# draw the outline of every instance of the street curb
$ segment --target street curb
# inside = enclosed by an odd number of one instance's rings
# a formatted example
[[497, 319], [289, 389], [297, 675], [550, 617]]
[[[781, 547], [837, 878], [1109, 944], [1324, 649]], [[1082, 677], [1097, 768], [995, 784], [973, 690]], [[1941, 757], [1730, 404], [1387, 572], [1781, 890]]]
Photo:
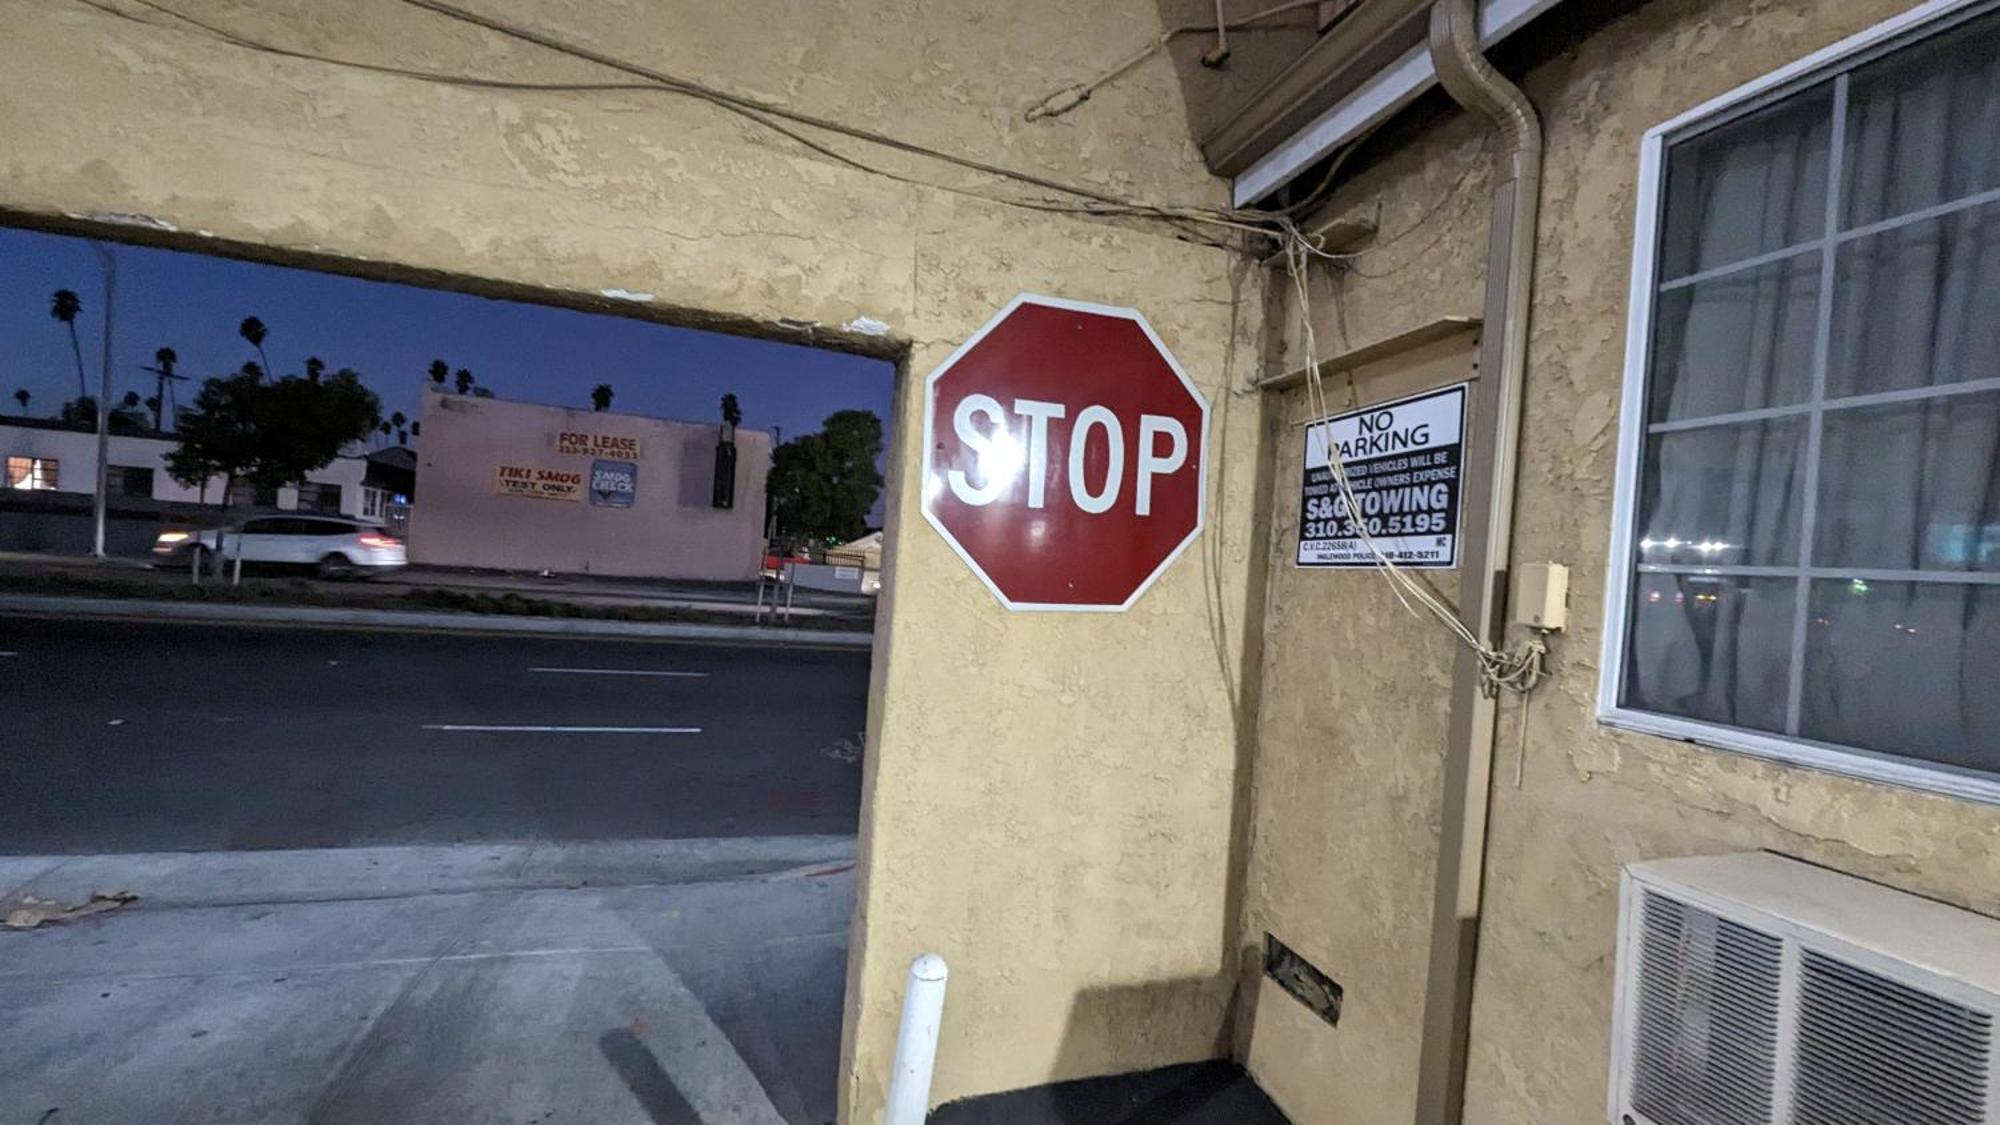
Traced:
[[873, 647], [872, 632], [749, 626], [724, 626], [683, 623], [523, 617], [427, 611], [372, 610], [303, 606], [267, 606], [0, 594], [0, 613], [50, 617], [148, 621], [166, 620], [234, 624], [308, 625], [516, 635], [610, 637], [867, 650]]

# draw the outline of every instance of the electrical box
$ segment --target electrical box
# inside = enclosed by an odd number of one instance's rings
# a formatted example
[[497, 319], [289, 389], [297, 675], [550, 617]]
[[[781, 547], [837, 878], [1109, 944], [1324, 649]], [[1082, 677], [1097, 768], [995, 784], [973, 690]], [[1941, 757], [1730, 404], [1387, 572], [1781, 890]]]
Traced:
[[1527, 563], [1516, 569], [1511, 600], [1511, 622], [1538, 630], [1560, 631], [1566, 628], [1569, 614], [1569, 568], [1561, 563]]

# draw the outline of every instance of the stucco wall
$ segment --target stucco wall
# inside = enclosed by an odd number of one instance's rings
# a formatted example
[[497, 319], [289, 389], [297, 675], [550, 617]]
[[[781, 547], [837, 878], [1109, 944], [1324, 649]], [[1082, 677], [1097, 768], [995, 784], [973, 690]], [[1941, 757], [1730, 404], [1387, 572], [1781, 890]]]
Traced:
[[[718, 426], [426, 392], [422, 410], [423, 435], [417, 470], [421, 503], [412, 508], [409, 538], [412, 561], [422, 564], [704, 580], [753, 580], [761, 569], [767, 472], [772, 438], [762, 431], [738, 430], [734, 507], [719, 510], [711, 504]], [[502, 465], [531, 471], [543, 469], [580, 474], [581, 491], [571, 500], [502, 494], [496, 475]], [[599, 505], [589, 496], [590, 474], [599, 458], [634, 465], [634, 489], [627, 507]], [[631, 454], [566, 452], [557, 438], [561, 433], [634, 440]]]
[[[846, 1121], [878, 1119], [904, 967], [922, 949], [940, 950], [954, 966], [935, 1095], [940, 1098], [1211, 1055], [1220, 1048], [1235, 940], [1230, 894], [1245, 611], [1258, 403], [1226, 390], [1258, 342], [1259, 277], [1234, 277], [1231, 256], [1154, 229], [1030, 212], [869, 175], [700, 101], [654, 93], [554, 93], [463, 89], [247, 51], [131, 6], [138, 23], [67, 1], [0, 0], [0, 207], [50, 223], [65, 215], [140, 216], [202, 246], [208, 237], [390, 276], [418, 270], [477, 286], [906, 356], [891, 484], [907, 479], [922, 375], [1018, 290], [1141, 308], [1213, 402], [1211, 508], [1206, 536], [1127, 615], [1008, 615], [916, 514], [914, 488], [894, 492], [865, 778], [868, 795], [842, 1095]], [[744, 5], [661, 0], [479, 0], [476, 7], [644, 63], [915, 140], [1131, 196], [1186, 202], [1224, 199], [1193, 153], [1169, 61], [1148, 62], [1058, 124], [1027, 126], [1019, 110], [1158, 34], [1151, 0], [993, 4], [882, 0]], [[384, 0], [178, 1], [178, 9], [286, 47], [391, 65], [552, 82], [618, 77]], [[840, 153], [968, 191], [1010, 191], [1003, 182], [818, 135]]]
[[[1602, 727], [1594, 720], [1640, 136], [1650, 126], [1909, 7], [1906, 0], [1653, 0], [1580, 42], [1524, 80], [1548, 125], [1548, 162], [1526, 386], [1527, 408], [1515, 559], [1564, 561], [1573, 568], [1573, 626], [1553, 645], [1553, 679], [1533, 696], [1522, 786], [1513, 785], [1520, 706], [1510, 699], [1502, 712], [1465, 1120], [1480, 1124], [1601, 1121], [1604, 1116], [1619, 866], [1639, 858], [1769, 848], [1989, 913], [2000, 910], [2000, 809], [1850, 780]], [[1408, 1120], [1413, 1102], [1449, 654], [1442, 638], [1418, 629], [1367, 575], [1273, 573], [1245, 945], [1270, 927], [1345, 983], [1350, 1014], [1330, 1030], [1266, 989], [1248, 1048], [1253, 1069], [1302, 1125]], [[1366, 344], [1443, 316], [1478, 315], [1483, 273], [1486, 165], [1481, 124], [1456, 114], [1363, 173], [1335, 205], [1396, 235], [1466, 180], [1435, 222], [1317, 292], [1321, 338]], [[1277, 510], [1282, 520], [1298, 452], [1280, 441]], [[1281, 523], [1272, 550], [1293, 547]]]

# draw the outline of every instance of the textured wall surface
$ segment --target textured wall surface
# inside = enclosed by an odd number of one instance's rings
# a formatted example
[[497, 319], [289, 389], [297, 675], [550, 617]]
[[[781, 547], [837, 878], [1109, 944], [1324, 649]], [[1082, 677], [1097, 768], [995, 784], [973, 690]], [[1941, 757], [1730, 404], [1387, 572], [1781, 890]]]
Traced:
[[[1548, 128], [1548, 161], [1530, 351], [1516, 559], [1562, 561], [1572, 566], [1573, 628], [1554, 643], [1553, 679], [1533, 697], [1522, 787], [1513, 786], [1519, 703], [1503, 705], [1465, 1120], [1480, 1125], [1604, 1120], [1619, 866], [1642, 858], [1769, 848], [1985, 912], [2000, 911], [2000, 809], [1870, 784], [1602, 727], [1594, 720], [1640, 137], [1650, 126], [1912, 6], [1904, 0], [1653, 0], [1525, 77]], [[1449, 650], [1360, 575], [1273, 573], [1246, 945], [1270, 927], [1345, 983], [1352, 1018], [1328, 1030], [1279, 994], [1261, 996], [1249, 1057], [1257, 1075], [1301, 1125], [1407, 1120], [1411, 1111], [1438, 795]], [[1480, 312], [1488, 164], [1483, 125], [1457, 114], [1363, 173], [1335, 204], [1394, 236], [1436, 209], [1435, 219], [1314, 292], [1320, 339], [1363, 344], [1439, 318]], [[1297, 503], [1280, 468], [1275, 510]], [[1297, 451], [1280, 442], [1280, 465], [1296, 466]], [[1281, 522], [1274, 552], [1295, 546]]]
[[[1019, 290], [1141, 308], [1212, 402], [1209, 531], [1127, 615], [1007, 614], [917, 515], [914, 488], [894, 493], [865, 783], [869, 793], [842, 1096], [849, 1122], [879, 1118], [904, 967], [925, 948], [943, 952], [954, 968], [935, 1095], [942, 1098], [1214, 1055], [1223, 1043], [1235, 943], [1233, 897], [1247, 571], [1263, 540], [1251, 533], [1259, 402], [1235, 392], [1258, 345], [1262, 281], [1230, 255], [1156, 229], [1025, 211], [869, 174], [704, 102], [662, 93], [469, 89], [257, 52], [119, 0], [129, 20], [72, 0], [0, 0], [0, 206], [24, 221], [123, 216], [167, 238], [390, 276], [430, 276], [457, 285], [905, 355], [891, 487], [916, 463], [921, 376]], [[643, 63], [866, 127], [1129, 196], [1208, 204], [1224, 198], [1193, 152], [1170, 61], [1143, 65], [1057, 124], [1025, 125], [1021, 109], [1158, 35], [1152, 0], [995, 4], [881, 0], [743, 5], [661, 0], [466, 0], [473, 7]], [[177, 0], [167, 5], [248, 38], [347, 60], [538, 82], [598, 82], [619, 76], [389, 0]], [[999, 180], [816, 134], [823, 147], [960, 190], [1009, 191]]]

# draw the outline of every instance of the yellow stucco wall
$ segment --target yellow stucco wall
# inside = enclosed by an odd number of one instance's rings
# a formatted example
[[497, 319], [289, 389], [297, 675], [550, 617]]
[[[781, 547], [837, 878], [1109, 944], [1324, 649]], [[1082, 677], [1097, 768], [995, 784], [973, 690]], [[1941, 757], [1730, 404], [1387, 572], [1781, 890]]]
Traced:
[[[1232, 392], [1258, 349], [1262, 280], [1225, 253], [1151, 229], [1028, 212], [866, 174], [702, 102], [659, 93], [559, 93], [460, 88], [254, 52], [131, 4], [129, 20], [71, 0], [3, 0], [0, 12], [0, 206], [26, 222], [121, 215], [189, 242], [463, 284], [906, 356], [891, 483], [908, 481], [922, 375], [1019, 290], [1141, 308], [1212, 402], [1208, 533], [1127, 615], [1008, 615], [917, 515], [915, 489], [895, 493], [865, 783], [868, 793], [843, 1086], [844, 1121], [878, 1119], [904, 968], [919, 950], [939, 950], [954, 968], [935, 1093], [940, 1098], [1209, 1056], [1222, 1044], [1235, 947], [1231, 892], [1248, 566], [1263, 542], [1251, 533], [1259, 402]], [[882, 0], [744, 5], [668, 0], [480, 0], [470, 6], [648, 65], [957, 152], [1152, 200], [1217, 203], [1225, 196], [1195, 158], [1169, 62], [1143, 65], [1058, 124], [1028, 126], [1019, 110], [1158, 34], [1152, 0], [994, 4]], [[370, 63], [547, 82], [603, 81], [603, 71], [387, 0], [176, 0], [178, 10], [270, 44]], [[958, 188], [1010, 191], [987, 177], [823, 136], [838, 151]]]
[[[1907, 0], [1654, 0], [1622, 16], [1525, 79], [1548, 127], [1548, 160], [1527, 383], [1516, 559], [1562, 561], [1573, 567], [1573, 628], [1554, 643], [1553, 680], [1533, 696], [1523, 786], [1513, 786], [1519, 703], [1503, 707], [1465, 1120], [1482, 1125], [1604, 1120], [1619, 866], [1648, 857], [1770, 848], [1989, 913], [2000, 910], [2000, 808], [1888, 788], [1602, 727], [1594, 720], [1640, 137], [1650, 126], [1912, 6]], [[1280, 436], [1269, 612], [1244, 945], [1270, 929], [1344, 982], [1348, 1007], [1340, 1027], [1328, 1030], [1281, 993], [1262, 988], [1247, 1049], [1253, 1070], [1301, 1125], [1409, 1121], [1414, 1101], [1450, 654], [1446, 640], [1408, 618], [1371, 574], [1290, 571], [1299, 436]], [[1423, 231], [1371, 255], [1315, 296], [1323, 353], [1388, 337], [1437, 318], [1480, 313], [1488, 164], [1483, 124], [1454, 114], [1367, 170], [1335, 200], [1338, 210], [1379, 220], [1390, 236], [1410, 228], [1461, 185]]]

